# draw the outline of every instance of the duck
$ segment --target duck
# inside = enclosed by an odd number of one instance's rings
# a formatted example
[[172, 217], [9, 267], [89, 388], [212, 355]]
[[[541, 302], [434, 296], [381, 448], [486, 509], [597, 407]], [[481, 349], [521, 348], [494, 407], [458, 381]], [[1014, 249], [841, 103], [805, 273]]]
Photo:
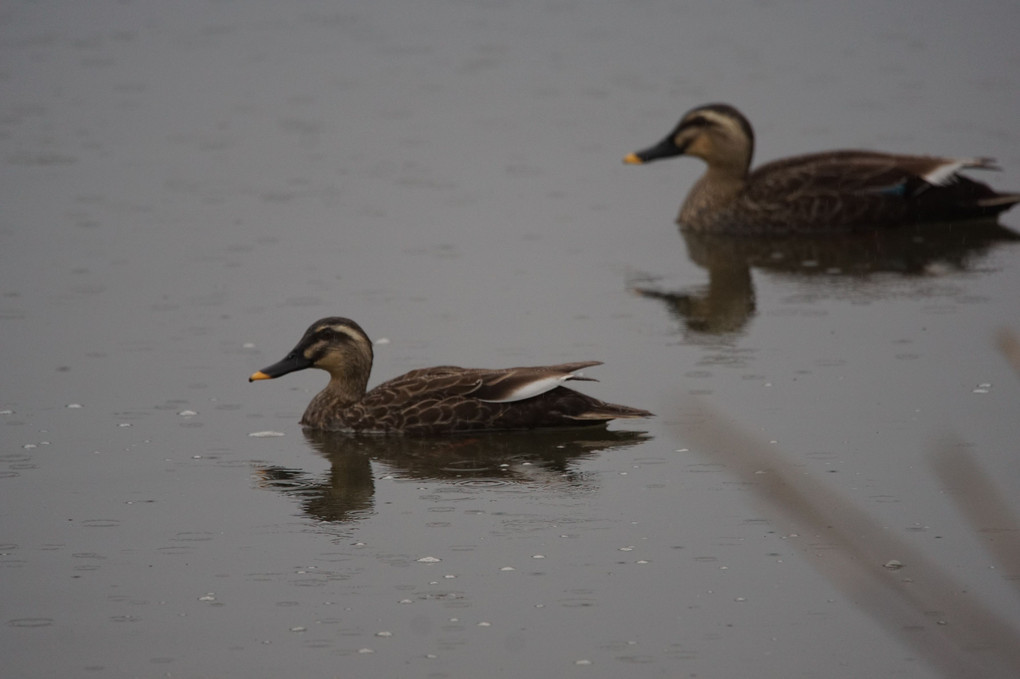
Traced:
[[598, 361], [581, 361], [547, 366], [482, 369], [444, 366], [416, 369], [367, 390], [374, 357], [372, 341], [359, 325], [346, 317], [325, 317], [311, 324], [295, 347], [283, 359], [250, 375], [249, 382], [276, 378], [302, 369], [315, 368], [329, 372], [329, 384], [311, 400], [299, 423], [307, 429], [362, 434], [398, 434], [428, 436], [466, 432], [573, 427], [604, 424], [616, 418], [645, 418], [653, 415], [645, 410], [607, 403], [564, 386], [568, 382], [593, 380], [578, 371], [602, 363]]
[[697, 232], [745, 234], [815, 234], [874, 230], [911, 224], [993, 218], [1020, 201], [1020, 193], [998, 193], [987, 185], [959, 174], [963, 169], [998, 170], [994, 160], [986, 157], [960, 158], [896, 154], [862, 150], [839, 150], [789, 157], [764, 164], [751, 171], [755, 137], [749, 120], [731, 104], [711, 103], [686, 112], [672, 132], [656, 145], [625, 156], [624, 163], [638, 165], [685, 154], [699, 158], [707, 164], [707, 172], [691, 187], [676, 219], [682, 229]]

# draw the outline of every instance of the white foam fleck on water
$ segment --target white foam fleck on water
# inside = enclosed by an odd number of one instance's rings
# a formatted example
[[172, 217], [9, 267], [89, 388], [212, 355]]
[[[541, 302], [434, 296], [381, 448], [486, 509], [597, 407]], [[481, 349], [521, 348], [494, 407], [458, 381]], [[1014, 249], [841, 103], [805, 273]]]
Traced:
[[271, 431], [259, 431], [255, 432], [250, 432], [247, 436], [255, 438], [260, 438], [281, 437], [285, 435], [283, 432]]

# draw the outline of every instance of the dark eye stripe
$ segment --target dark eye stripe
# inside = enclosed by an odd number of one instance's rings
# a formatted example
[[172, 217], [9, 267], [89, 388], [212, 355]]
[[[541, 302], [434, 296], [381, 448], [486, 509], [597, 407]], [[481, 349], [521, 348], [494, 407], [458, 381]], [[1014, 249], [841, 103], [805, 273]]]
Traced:
[[350, 336], [348, 333], [336, 330], [332, 327], [328, 327], [321, 328], [316, 334], [320, 337], [329, 341], [349, 340]]
[[691, 128], [704, 128], [713, 126], [717, 123], [704, 116], [699, 115], [684, 121], [680, 124], [676, 132], [678, 133], [683, 130]]
[[314, 362], [319, 360], [329, 353], [330, 342], [329, 342], [328, 338], [317, 340], [310, 344], [304, 351], [304, 355]]

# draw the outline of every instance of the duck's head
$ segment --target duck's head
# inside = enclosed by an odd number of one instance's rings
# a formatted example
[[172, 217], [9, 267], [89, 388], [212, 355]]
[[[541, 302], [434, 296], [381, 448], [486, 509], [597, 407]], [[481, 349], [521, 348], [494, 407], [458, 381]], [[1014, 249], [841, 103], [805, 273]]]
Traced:
[[372, 343], [361, 327], [350, 319], [339, 317], [327, 317], [315, 322], [308, 328], [299, 342], [285, 358], [251, 375], [249, 381], [272, 379], [292, 372], [309, 368], [317, 368], [329, 372], [333, 381], [338, 379], [363, 392], [367, 384], [373, 360]]
[[630, 164], [642, 164], [669, 157], [688, 155], [703, 159], [710, 167], [745, 174], [750, 166], [754, 144], [754, 135], [750, 123], [736, 108], [726, 104], [708, 104], [691, 110], [684, 115], [674, 130], [658, 144], [625, 157], [624, 162]]

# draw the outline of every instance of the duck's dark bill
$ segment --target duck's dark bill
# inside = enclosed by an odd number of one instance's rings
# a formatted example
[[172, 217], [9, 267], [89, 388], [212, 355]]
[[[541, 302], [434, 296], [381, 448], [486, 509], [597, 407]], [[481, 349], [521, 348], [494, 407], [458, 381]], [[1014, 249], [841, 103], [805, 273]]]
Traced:
[[258, 380], [273, 379], [289, 373], [310, 367], [312, 362], [300, 354], [293, 354], [280, 361], [253, 374], [249, 378], [249, 383]]
[[641, 164], [664, 158], [673, 157], [683, 154], [684, 149], [677, 146], [672, 137], [668, 137], [658, 144], [652, 147], [628, 155], [624, 158], [624, 162], [628, 164]]

